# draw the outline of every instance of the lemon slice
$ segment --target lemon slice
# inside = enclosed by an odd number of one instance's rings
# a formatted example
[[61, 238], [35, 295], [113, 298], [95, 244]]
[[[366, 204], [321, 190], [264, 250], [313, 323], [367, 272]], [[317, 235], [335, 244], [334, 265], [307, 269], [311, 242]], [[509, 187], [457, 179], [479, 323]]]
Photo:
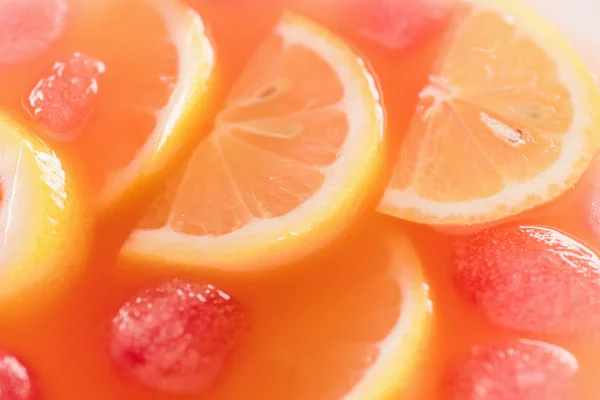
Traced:
[[[207, 117], [215, 72], [215, 55], [201, 16], [180, 0], [69, 0], [70, 21], [60, 38], [77, 52], [69, 54], [53, 49], [47, 50], [54, 59], [39, 75], [24, 103], [36, 125], [31, 130], [51, 146], [80, 161], [97, 206], [102, 211], [127, 203], [156, 179], [164, 178], [164, 173], [179, 161], [191, 144], [197, 141], [201, 123]], [[80, 34], [84, 32], [105, 32], [101, 35]]]
[[0, 115], [0, 168], [2, 199], [0, 212], [0, 308], [3, 312], [12, 310], [17, 313], [24, 311], [24, 307], [38, 306], [57, 295], [73, 282], [81, 270], [88, 247], [89, 220], [84, 212], [80, 197], [76, 190], [73, 176], [62, 164], [56, 154], [43, 143], [7, 117]]
[[226, 106], [217, 117], [216, 126], [210, 135], [195, 151], [182, 173], [173, 177], [150, 209], [142, 223], [125, 244], [122, 254], [136, 258], [158, 260], [195, 266], [205, 264], [243, 269], [281, 264], [308, 254], [333, 240], [352, 223], [366, 204], [382, 165], [383, 115], [374, 81], [360, 58], [341, 40], [317, 24], [293, 14], [286, 14], [270, 37], [262, 44], [233, 88]]
[[[161, 52], [169, 54], [175, 50], [177, 65], [175, 72], [172, 71], [173, 66], [166, 62], [159, 68], [155, 67], [157, 83], [151, 86], [156, 89], [158, 82], [171, 84], [170, 95], [162, 108], [153, 109], [141, 104], [129, 104], [133, 111], [138, 107], [144, 107], [148, 113], [155, 116], [155, 126], [150, 132], [137, 132], [148, 135], [146, 141], [128, 163], [116, 168], [108, 163], [103, 175], [106, 180], [101, 192], [100, 205], [106, 207], [138, 189], [138, 185], [152, 179], [172, 164], [184, 147], [195, 139], [194, 131], [198, 123], [198, 114], [207, 112], [215, 70], [215, 57], [214, 50], [206, 32], [203, 20], [195, 11], [176, 0], [137, 0], [143, 6], [152, 8], [162, 17], [167, 36], [164, 40], [164, 48], [156, 47], [155, 63], [159, 63]], [[138, 90], [137, 95], [156, 96], [148, 88], [142, 89], [134, 86], [126, 88], [130, 91]], [[116, 137], [122, 138], [123, 134], [132, 135], [130, 131], [124, 133], [122, 129], [129, 129], [131, 121], [115, 133]], [[143, 120], [144, 116], [132, 111], [130, 116]], [[106, 142], [107, 146], [113, 147], [114, 143]], [[130, 40], [136, 40], [136, 36], [132, 34]], [[141, 31], [140, 35], [146, 35], [146, 41], [148, 34]], [[89, 150], [94, 152], [94, 147], [90, 145]], [[121, 95], [124, 88], [120, 87]]]
[[520, 2], [513, 0], [478, 0], [467, 2], [461, 19], [439, 59], [438, 67], [430, 77], [429, 85], [420, 93], [420, 103], [401, 148], [392, 179], [379, 208], [381, 212], [412, 221], [431, 224], [473, 224], [493, 221], [522, 212], [555, 199], [574, 185], [588, 166], [600, 143], [600, 96], [591, 75], [575, 52], [553, 27]]
[[421, 384], [422, 373], [429, 360], [428, 346], [432, 327], [432, 310], [423, 265], [407, 235], [390, 219], [374, 216], [352, 233], [325, 251], [295, 264], [294, 274], [284, 270], [252, 272], [254, 279], [245, 301], [246, 310], [252, 310], [252, 329], [245, 334], [245, 346], [239, 347], [235, 362], [210, 394], [214, 398], [253, 398], [298, 400], [313, 399], [386, 400], [410, 399]]
[[344, 399], [351, 400], [392, 400], [405, 397], [413, 386], [415, 378], [427, 352], [426, 347], [431, 326], [432, 305], [429, 298], [429, 287], [423, 274], [422, 265], [408, 237], [397, 228], [376, 225], [378, 233], [372, 232], [373, 237], [379, 237], [383, 240], [390, 258], [388, 276], [394, 279], [400, 292], [401, 302], [397, 321], [382, 341], [377, 344], [378, 356], [373, 364], [366, 370], [362, 379]]

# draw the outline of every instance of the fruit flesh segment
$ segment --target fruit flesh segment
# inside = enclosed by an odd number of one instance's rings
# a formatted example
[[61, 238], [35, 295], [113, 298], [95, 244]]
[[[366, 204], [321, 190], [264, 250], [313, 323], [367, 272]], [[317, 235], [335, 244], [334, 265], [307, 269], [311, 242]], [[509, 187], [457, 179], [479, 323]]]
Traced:
[[[209, 139], [203, 142], [195, 152], [180, 183], [185, 189], [172, 203], [173, 210], [169, 224], [175, 231], [199, 235], [223, 235], [239, 229], [257, 218], [272, 218], [287, 214], [310, 198], [322, 185], [327, 169], [336, 159], [348, 132], [348, 121], [341, 107], [344, 91], [334, 71], [312, 51], [298, 45], [286, 46], [281, 38], [273, 37], [260, 47], [233, 90], [225, 110], [217, 118], [217, 124]], [[154, 225], [168, 222], [155, 221]]]
[[[391, 187], [404, 188], [411, 184], [418, 195], [440, 202], [470, 200], [492, 196], [505, 188], [507, 184], [522, 183], [548, 169], [558, 158], [562, 149], [562, 137], [573, 121], [573, 110], [568, 92], [559, 82], [560, 76], [554, 63], [544, 51], [523, 35], [511, 21], [491, 12], [477, 12], [467, 18], [457, 30], [448, 49], [442, 57], [439, 71], [433, 74], [429, 85], [420, 93], [421, 101], [402, 148]], [[443, 148], [444, 157], [438, 157]]]

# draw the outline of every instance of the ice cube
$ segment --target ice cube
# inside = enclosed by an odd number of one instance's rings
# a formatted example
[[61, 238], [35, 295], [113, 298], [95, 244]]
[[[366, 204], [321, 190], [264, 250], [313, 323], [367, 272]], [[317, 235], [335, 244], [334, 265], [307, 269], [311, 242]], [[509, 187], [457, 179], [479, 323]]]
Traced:
[[85, 121], [93, 111], [94, 101], [99, 91], [99, 84], [98, 79], [105, 71], [105, 66], [102, 61], [79, 52], [75, 52], [68, 59], [55, 62], [49, 74], [40, 79], [28, 96], [26, 107], [31, 115], [49, 129], [49, 134], [53, 139], [61, 141], [68, 141], [76, 139]]

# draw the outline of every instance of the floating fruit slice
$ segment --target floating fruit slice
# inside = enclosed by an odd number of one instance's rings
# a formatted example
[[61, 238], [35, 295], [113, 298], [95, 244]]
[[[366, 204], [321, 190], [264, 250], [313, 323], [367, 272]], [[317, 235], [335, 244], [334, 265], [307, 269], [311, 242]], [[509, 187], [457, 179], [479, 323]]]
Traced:
[[453, 365], [447, 376], [447, 385], [443, 393], [449, 394], [448, 399], [459, 400], [563, 400], [576, 398], [574, 378], [579, 370], [578, 362], [572, 354], [557, 346], [537, 341], [519, 340], [512, 342], [483, 346], [474, 346], [467, 355]]
[[[407, 393], [424, 354], [430, 319], [429, 300], [421, 264], [408, 238], [381, 222], [366, 230], [361, 240], [341, 250], [344, 254], [348, 248], [362, 248], [364, 253], [329, 258], [317, 270], [321, 271], [326, 268], [336, 269], [337, 273], [330, 275], [331, 281], [324, 283], [321, 291], [309, 281], [299, 282], [300, 293], [315, 293], [296, 315], [303, 315], [307, 320], [302, 324], [292, 323], [294, 311], [278, 318], [282, 323], [282, 329], [295, 327], [297, 334], [291, 337], [300, 341], [294, 347], [302, 351], [303, 335], [301, 326], [315, 327], [311, 334], [321, 336], [320, 349], [314, 352], [308, 351], [305, 356], [313, 359], [310, 366], [304, 367], [305, 386], [297, 391], [304, 394], [296, 398], [322, 398], [324, 393], [338, 392], [344, 399], [397, 399]], [[322, 332], [318, 330], [319, 322], [331, 318], [329, 326], [321, 325]], [[344, 386], [349, 391], [343, 394]], [[342, 260], [338, 267], [333, 265]], [[294, 367], [287, 363], [286, 368]]]
[[295, 274], [263, 272], [250, 289], [247, 284], [228, 291], [232, 293], [252, 291], [249, 295], [236, 297], [252, 312], [252, 323], [243, 343], [235, 352], [235, 361], [227, 373], [206, 397], [211, 398], [254, 398], [298, 400], [313, 399], [390, 400], [410, 397], [414, 383], [424, 360], [431, 319], [427, 289], [420, 262], [408, 238], [387, 220], [376, 220], [327, 251], [295, 265]]
[[2, 196], [0, 212], [0, 307], [1, 311], [20, 313], [27, 307], [48, 301], [71, 283], [84, 259], [89, 227], [85, 227], [87, 221], [74, 186], [73, 177], [64, 168], [59, 158], [47, 146], [14, 122], [0, 114], [0, 169]]
[[420, 93], [420, 103], [401, 148], [392, 180], [379, 207], [380, 211], [403, 219], [430, 224], [474, 224], [497, 220], [529, 209], [552, 200], [574, 185], [587, 167], [600, 142], [600, 96], [592, 78], [577, 55], [552, 27], [516, 0], [472, 0], [439, 59], [439, 65], [430, 78], [430, 84]]
[[[46, 141], [83, 161], [95, 198], [101, 208], [112, 206], [125, 195], [140, 190], [139, 184], [147, 183], [149, 178], [164, 170], [195, 137], [197, 124], [202, 118], [209, 95], [214, 67], [214, 55], [200, 16], [177, 0], [70, 0], [71, 20], [59, 40], [59, 46], [33, 68], [11, 73], [8, 79], [17, 79], [2, 85], [12, 96], [7, 103], [19, 105], [21, 118], [34, 124], [33, 130]], [[28, 85], [17, 93], [22, 81]], [[64, 54], [64, 48], [72, 55]], [[38, 71], [35, 77], [31, 71]]]
[[383, 118], [374, 81], [362, 62], [346, 44], [320, 26], [299, 16], [286, 14], [276, 28], [274, 33], [257, 51], [235, 86], [224, 109], [217, 117], [216, 126], [208, 138], [195, 151], [181, 176], [173, 177], [124, 247], [124, 254], [138, 258], [160, 260], [191, 265], [206, 264], [244, 269], [280, 264], [307, 254], [331, 241], [351, 223], [365, 204], [380, 171]]
[[246, 326], [246, 317], [242, 306], [228, 294], [210, 285], [186, 282], [175, 278], [156, 287], [143, 290], [120, 308], [113, 320], [110, 338], [110, 352], [113, 359], [122, 372], [143, 385], [166, 393], [181, 394], [199, 392], [211, 385], [224, 368], [227, 359], [237, 343]]
[[494, 228], [459, 240], [455, 250], [456, 282], [459, 292], [477, 306], [494, 322], [503, 327], [535, 332], [558, 333], [570, 333], [600, 329], [600, 260], [592, 250], [580, 242], [553, 229], [533, 226]]

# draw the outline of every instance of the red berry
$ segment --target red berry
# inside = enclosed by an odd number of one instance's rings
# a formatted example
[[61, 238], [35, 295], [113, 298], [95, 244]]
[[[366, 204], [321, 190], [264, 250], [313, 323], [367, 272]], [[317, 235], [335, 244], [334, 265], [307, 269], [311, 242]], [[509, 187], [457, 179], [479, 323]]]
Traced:
[[61, 34], [65, 26], [68, 12], [67, 0], [0, 0], [0, 64], [18, 64], [32, 59], [43, 53]]
[[457, 241], [455, 249], [455, 280], [460, 293], [483, 311], [490, 320], [503, 327], [534, 332], [561, 333], [580, 332], [600, 327], [600, 259], [588, 247], [574, 239], [553, 229], [533, 226], [521, 226], [490, 229]]
[[55, 140], [66, 141], [76, 139], [77, 133], [76, 128], [80, 127], [93, 110], [93, 102], [98, 93], [99, 87], [97, 79], [105, 70], [105, 66], [101, 61], [77, 52], [65, 61], [59, 61], [55, 63], [50, 74], [40, 80], [29, 95], [29, 101], [30, 113], [50, 129], [50, 134]]
[[165, 392], [179, 394], [195, 392], [204, 389], [214, 381], [222, 370], [230, 353], [240, 339], [246, 324], [245, 313], [241, 306], [229, 295], [211, 285], [184, 282], [176, 279], [154, 288], [144, 290], [133, 299], [122, 306], [112, 322], [110, 352], [114, 360], [124, 373], [144, 385]]
[[573, 388], [573, 379], [579, 369], [576, 359], [567, 351], [559, 347], [541, 342], [525, 340], [521, 340], [500, 345], [480, 346], [473, 347], [468, 355], [453, 365], [446, 378], [445, 393], [449, 394], [448, 398], [455, 400], [571, 400], [576, 398]]
[[0, 400], [33, 400], [35, 397], [35, 391], [27, 368], [14, 356], [1, 350], [0, 352]]

